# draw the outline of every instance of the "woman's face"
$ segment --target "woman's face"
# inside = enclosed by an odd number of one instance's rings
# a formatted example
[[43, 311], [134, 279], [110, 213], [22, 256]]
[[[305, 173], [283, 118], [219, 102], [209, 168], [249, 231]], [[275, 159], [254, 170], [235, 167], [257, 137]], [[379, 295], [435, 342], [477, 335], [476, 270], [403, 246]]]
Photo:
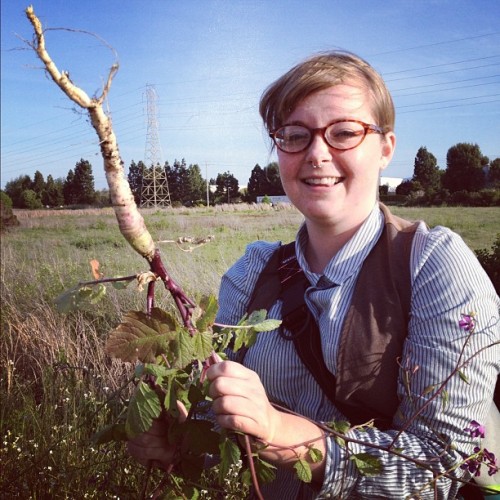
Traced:
[[[292, 154], [278, 151], [281, 180], [285, 191], [291, 201], [304, 215], [308, 224], [333, 227], [340, 232], [351, 229], [363, 222], [374, 206], [377, 196], [379, 177], [379, 172], [387, 166], [393, 155], [395, 144], [395, 135], [390, 131], [385, 137], [378, 134], [367, 134], [362, 143], [354, 149], [339, 152], [327, 144], [321, 134], [316, 134], [308, 148], [301, 152]], [[376, 125], [371, 111], [369, 94], [358, 86], [342, 84], [309, 95], [297, 105], [284, 124], [300, 124], [312, 128], [325, 127], [335, 120], [344, 119], [353, 119]]]

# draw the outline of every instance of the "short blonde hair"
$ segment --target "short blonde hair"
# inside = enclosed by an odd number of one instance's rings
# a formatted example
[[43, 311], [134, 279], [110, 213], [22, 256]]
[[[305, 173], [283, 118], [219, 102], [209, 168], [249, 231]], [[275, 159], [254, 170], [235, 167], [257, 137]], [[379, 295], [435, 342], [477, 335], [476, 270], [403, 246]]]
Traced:
[[283, 125], [288, 117], [302, 100], [312, 93], [329, 88], [333, 86], [349, 82], [354, 82], [367, 90], [371, 98], [372, 112], [376, 122], [386, 133], [394, 130], [395, 114], [393, 100], [380, 74], [367, 62], [354, 54], [343, 51], [333, 51], [326, 53], [315, 55], [298, 64], [269, 86], [262, 95], [259, 108], [261, 116], [268, 131], [272, 132]]

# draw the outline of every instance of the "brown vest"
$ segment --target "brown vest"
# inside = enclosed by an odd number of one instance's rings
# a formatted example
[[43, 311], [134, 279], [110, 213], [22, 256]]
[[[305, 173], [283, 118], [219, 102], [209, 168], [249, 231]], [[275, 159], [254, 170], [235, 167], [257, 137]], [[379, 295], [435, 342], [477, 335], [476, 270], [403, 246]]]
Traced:
[[375, 417], [385, 420], [384, 424], [389, 425], [398, 407], [397, 389], [400, 357], [408, 330], [411, 297], [410, 256], [413, 238], [418, 225], [392, 215], [385, 205], [379, 204], [385, 218], [385, 227], [380, 238], [364, 262], [356, 283], [351, 304], [343, 326], [338, 352], [335, 398], [348, 407], [352, 407], [353, 416], [349, 415], [353, 422], [363, 422]]
[[[399, 359], [402, 353], [403, 344], [408, 332], [411, 292], [410, 267], [410, 256], [413, 239], [418, 223], [412, 223], [392, 215], [385, 205], [379, 204], [385, 218], [385, 226], [379, 239], [363, 264], [355, 286], [353, 298], [343, 325], [338, 352], [337, 375], [331, 384], [320, 384], [329, 397], [343, 412], [352, 424], [361, 424], [375, 417], [378, 427], [383, 429], [389, 426], [398, 407], [397, 382], [399, 371]], [[277, 270], [280, 263], [276, 261], [276, 252], [259, 278], [248, 307], [248, 312], [264, 308], [269, 309], [279, 296], [281, 287]], [[315, 320], [306, 335], [320, 335]], [[245, 353], [244, 349], [239, 358], [242, 363]], [[305, 287], [310, 286], [304, 275]], [[300, 350], [300, 344], [293, 342]]]

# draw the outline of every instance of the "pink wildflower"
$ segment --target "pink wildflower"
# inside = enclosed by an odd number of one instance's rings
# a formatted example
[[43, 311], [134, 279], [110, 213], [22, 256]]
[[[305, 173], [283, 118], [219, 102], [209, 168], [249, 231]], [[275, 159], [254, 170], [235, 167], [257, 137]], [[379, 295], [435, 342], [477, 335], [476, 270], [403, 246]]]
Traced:
[[477, 421], [473, 420], [470, 423], [470, 427], [463, 429], [466, 431], [470, 433], [471, 437], [475, 437], [484, 438], [485, 436], [485, 426], [480, 424]]
[[461, 314], [462, 318], [459, 322], [459, 327], [465, 330], [466, 331], [472, 331], [475, 325], [474, 316], [473, 312], [469, 314]]

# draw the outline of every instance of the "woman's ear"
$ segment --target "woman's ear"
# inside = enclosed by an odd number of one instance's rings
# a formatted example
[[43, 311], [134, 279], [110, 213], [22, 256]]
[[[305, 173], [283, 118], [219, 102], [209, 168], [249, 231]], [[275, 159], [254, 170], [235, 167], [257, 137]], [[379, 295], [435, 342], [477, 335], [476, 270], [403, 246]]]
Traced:
[[380, 170], [384, 170], [389, 164], [393, 156], [395, 150], [396, 144], [396, 137], [394, 132], [390, 131], [384, 135], [384, 138], [382, 139], [381, 146]]

